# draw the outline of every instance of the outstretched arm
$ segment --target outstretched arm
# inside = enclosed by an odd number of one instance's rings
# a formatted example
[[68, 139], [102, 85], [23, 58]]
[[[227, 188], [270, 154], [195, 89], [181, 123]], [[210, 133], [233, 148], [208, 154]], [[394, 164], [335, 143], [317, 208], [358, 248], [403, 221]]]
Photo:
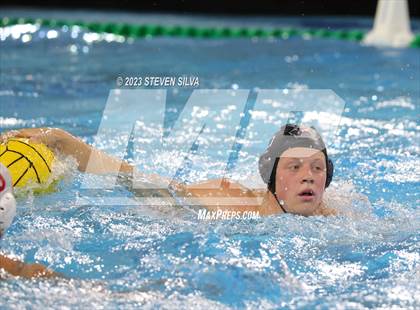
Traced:
[[0, 255], [0, 269], [2, 269], [14, 276], [18, 276], [26, 278], [32, 278], [39, 277], [48, 278], [55, 277], [59, 276], [59, 274], [51, 270], [40, 264], [35, 263], [33, 264], [26, 264], [21, 262], [17, 260], [12, 259], [2, 255]]
[[[10, 132], [0, 137], [0, 142], [10, 137], [23, 138], [27, 138], [33, 142], [43, 143], [52, 149], [66, 155], [70, 155], [76, 159], [78, 163], [78, 167], [80, 171], [98, 174], [122, 172], [126, 175], [121, 179], [124, 185], [138, 196], [145, 197], [151, 196], [166, 197], [171, 197], [170, 192], [166, 189], [167, 187], [176, 192], [183, 197], [199, 198], [202, 205], [212, 209], [216, 209], [243, 210], [244, 206], [238, 206], [224, 205], [216, 201], [220, 198], [241, 197], [255, 198], [255, 195], [239, 184], [224, 179], [212, 180], [198, 184], [186, 185], [166, 178], [156, 174], [144, 174], [138, 171], [131, 165], [123, 161], [117, 159], [89, 145], [80, 139], [61, 129], [53, 128], [35, 128], [33, 129], [24, 129]], [[256, 209], [253, 205], [252, 210]], [[157, 184], [161, 186], [153, 186]]]
[[35, 143], [42, 143], [48, 146], [48, 147], [65, 155], [69, 155], [75, 158], [78, 163], [78, 169], [83, 172], [86, 172], [100, 174], [118, 171], [126, 173], [132, 173], [133, 167], [127, 163], [119, 160], [87, 144], [80, 139], [61, 129], [55, 128], [28, 128], [9, 132], [0, 137], [0, 142], [5, 141], [9, 138], [26, 138]]
[[[78, 169], [83, 172], [98, 174], [121, 172], [127, 176], [123, 178], [124, 185], [137, 194], [137, 192], [142, 196], [151, 190], [153, 194], [157, 193], [160, 196], [169, 196], [168, 191], [160, 189], [153, 189], [153, 184], [170, 184], [173, 189], [178, 190], [182, 189], [184, 185], [172, 181], [156, 174], [144, 174], [135, 169], [133, 166], [91, 146], [80, 139], [61, 129], [55, 128], [29, 128], [8, 132], [0, 137], [0, 143], [5, 141], [10, 138], [26, 138], [35, 143], [43, 143], [55, 151], [65, 155], [72, 156], [78, 163]], [[139, 181], [140, 189], [133, 188], [133, 178]], [[141, 186], [142, 181], [146, 186]], [[162, 188], [167, 186], [158, 186]]]

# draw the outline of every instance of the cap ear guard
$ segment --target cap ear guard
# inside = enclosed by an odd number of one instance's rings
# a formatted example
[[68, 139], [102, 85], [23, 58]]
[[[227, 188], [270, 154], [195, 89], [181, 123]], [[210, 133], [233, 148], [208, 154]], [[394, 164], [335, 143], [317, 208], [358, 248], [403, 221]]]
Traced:
[[13, 195], [11, 184], [12, 183], [10, 175], [6, 167], [0, 164], [0, 238], [11, 224], [16, 213], [16, 203], [15, 199]]
[[267, 183], [268, 189], [268, 190], [274, 194], [275, 194], [276, 190], [276, 173], [277, 167], [280, 159], [281, 158], [277, 157], [274, 163], [270, 177], [270, 178]]
[[264, 182], [264, 183], [268, 184], [270, 181], [275, 164], [275, 160], [273, 161], [267, 151], [264, 154], [260, 156], [258, 164], [260, 174]]
[[330, 184], [333, 178], [334, 168], [333, 162], [329, 159], [327, 160], [327, 164], [326, 175], [327, 173], [325, 188], [327, 188]]

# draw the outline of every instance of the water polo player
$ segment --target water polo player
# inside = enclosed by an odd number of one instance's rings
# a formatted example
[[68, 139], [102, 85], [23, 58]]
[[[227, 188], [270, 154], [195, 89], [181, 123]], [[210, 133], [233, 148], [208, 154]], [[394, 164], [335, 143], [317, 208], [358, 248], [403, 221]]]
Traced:
[[[0, 164], [0, 239], [1, 239], [12, 222], [16, 213], [16, 202], [12, 190], [12, 180], [7, 168]], [[50, 277], [58, 275], [40, 264], [26, 264], [16, 260], [12, 259], [0, 254], [0, 270], [3, 269], [8, 273], [15, 276], [19, 276], [27, 278], [38, 277]]]
[[[182, 184], [170, 181], [171, 188], [177, 196], [195, 198], [201, 206], [213, 211], [218, 210], [241, 212], [248, 211], [258, 212], [261, 216], [279, 213], [288, 213], [304, 215], [328, 215], [335, 214], [334, 210], [327, 208], [323, 201], [324, 190], [330, 184], [333, 174], [333, 165], [329, 159], [325, 145], [321, 137], [315, 129], [308, 127], [289, 124], [283, 127], [275, 134], [268, 147], [259, 160], [259, 171], [267, 186], [265, 191], [248, 189], [240, 184], [226, 179], [211, 180], [197, 184], [189, 185]], [[3, 140], [11, 136], [30, 139], [35, 142], [42, 142], [57, 151], [75, 158], [79, 165], [79, 170], [97, 174], [114, 172], [116, 166], [120, 167], [120, 171], [132, 175], [135, 168], [127, 163], [118, 160], [96, 149], [62, 129], [46, 128], [44, 129], [24, 129], [5, 135]], [[136, 171], [136, 175], [147, 179], [152, 182], [164, 180], [164, 177], [144, 175]], [[229, 198], [232, 203], [222, 203], [223, 198]]]

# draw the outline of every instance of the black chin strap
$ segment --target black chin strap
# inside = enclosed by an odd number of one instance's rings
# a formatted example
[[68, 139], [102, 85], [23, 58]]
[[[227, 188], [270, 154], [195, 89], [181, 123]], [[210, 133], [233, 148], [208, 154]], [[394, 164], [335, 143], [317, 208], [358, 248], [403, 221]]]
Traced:
[[284, 213], [287, 213], [283, 205], [279, 200], [276, 193], [276, 184], [275, 186], [276, 180], [275, 181], [276, 175], [275, 171], [276, 172], [280, 157], [277, 157], [274, 163], [274, 164], [270, 178], [269, 182], [268, 183], [268, 188], [269, 192], [271, 192], [275, 198], [278, 204]]
[[278, 204], [284, 213], [288, 213], [287, 212], [284, 207], [282, 203], [280, 203], [280, 202], [276, 194], [277, 193], [273, 193], [273, 194], [275, 198], [278, 203]]

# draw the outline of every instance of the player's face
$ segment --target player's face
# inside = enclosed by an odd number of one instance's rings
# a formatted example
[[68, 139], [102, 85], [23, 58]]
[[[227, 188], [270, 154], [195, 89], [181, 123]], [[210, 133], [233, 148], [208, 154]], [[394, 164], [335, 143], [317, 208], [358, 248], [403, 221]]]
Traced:
[[308, 148], [293, 148], [284, 152], [281, 156], [277, 167], [276, 176], [276, 191], [278, 198], [284, 201], [286, 210], [291, 213], [306, 215], [311, 215], [320, 206], [325, 188], [326, 178], [326, 161], [325, 156], [321, 151]]

